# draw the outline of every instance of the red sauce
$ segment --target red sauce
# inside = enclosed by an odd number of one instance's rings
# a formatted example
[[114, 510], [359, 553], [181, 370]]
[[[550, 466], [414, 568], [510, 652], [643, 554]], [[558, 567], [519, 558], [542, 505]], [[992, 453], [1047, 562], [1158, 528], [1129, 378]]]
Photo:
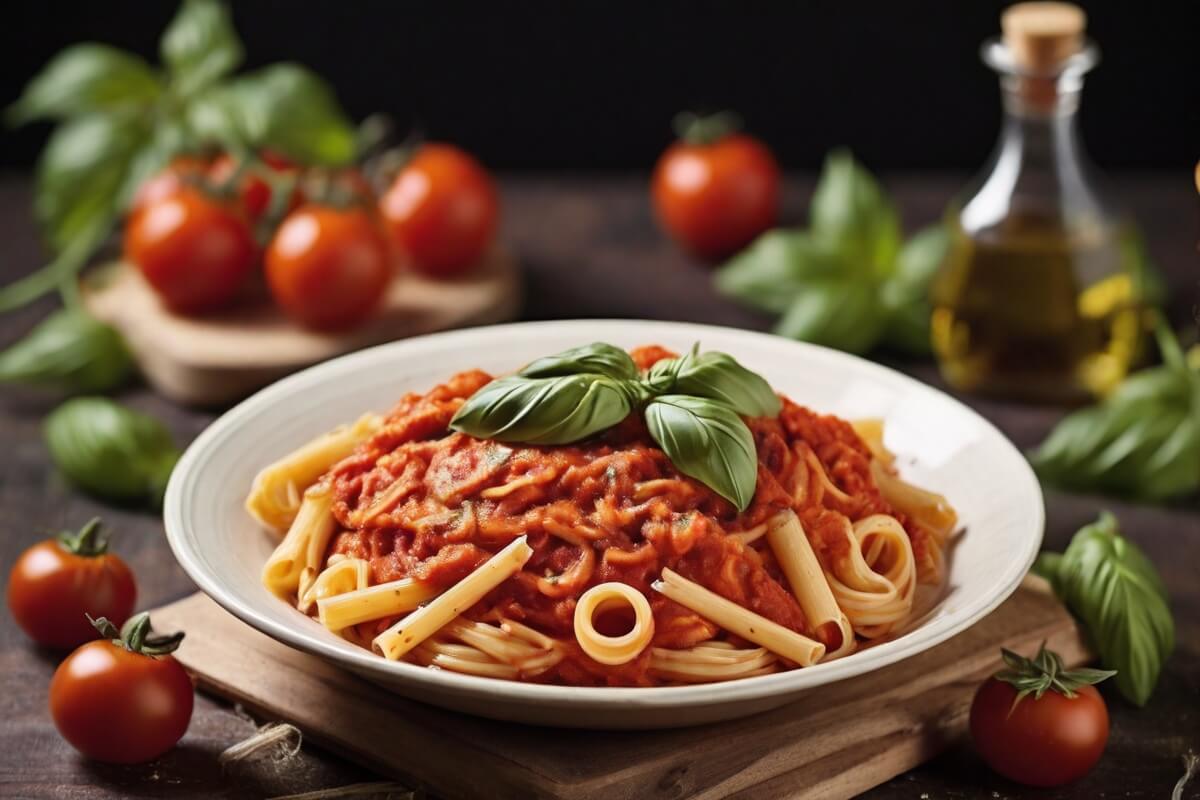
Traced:
[[[608, 581], [626, 582], [648, 596], [655, 619], [654, 647], [685, 648], [722, 634], [715, 626], [650, 589], [665, 566], [779, 624], [810, 636], [824, 635], [810, 627], [763, 539], [747, 546], [727, 532], [749, 530], [784, 508], [794, 507], [803, 520], [820, 558], [835, 557], [845, 547], [842, 514], [854, 520], [879, 511], [904, 519], [887, 505], [869, 474], [869, 450], [846, 421], [812, 412], [787, 400], [778, 419], [749, 419], [760, 459], [758, 485], [752, 505], [742, 514], [706, 486], [679, 473], [653, 442], [637, 415], [593, 439], [568, 446], [538, 447], [478, 440], [448, 430], [448, 423], [463, 401], [492, 378], [481, 371], [463, 372], [425, 395], [407, 394], [397, 405], [379, 431], [333, 469], [334, 513], [342, 529], [333, 539], [329, 550], [368, 560], [373, 584], [410, 576], [444, 588], [458, 582], [518, 535], [526, 534], [534, 553], [523, 569], [466, 613], [476, 619], [503, 614], [570, 643], [568, 658], [536, 680], [581, 685], [652, 685], [657, 681], [647, 673], [650, 649], [630, 663], [613, 667], [592, 662], [573, 645], [573, 614], [578, 597], [591, 586]], [[808, 447], [844, 498], [825, 491], [818, 503], [812, 491], [797, 505], [796, 465]], [[672, 353], [656, 346], [631, 352], [641, 369]], [[529, 483], [500, 495], [493, 490], [523, 479]], [[370, 634], [385, 629], [394, 619], [370, 623]], [[919, 533], [909, 528], [915, 550], [922, 545]]]

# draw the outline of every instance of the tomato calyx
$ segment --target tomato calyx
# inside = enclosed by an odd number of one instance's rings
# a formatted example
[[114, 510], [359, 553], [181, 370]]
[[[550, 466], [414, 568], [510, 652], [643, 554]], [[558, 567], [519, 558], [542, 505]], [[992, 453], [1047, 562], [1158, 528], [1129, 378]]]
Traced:
[[108, 550], [109, 537], [103, 530], [101, 521], [99, 517], [93, 517], [76, 532], [64, 531], [57, 536], [57, 542], [66, 551], [74, 555], [85, 557], [98, 557], [106, 554]]
[[1010, 713], [1022, 699], [1032, 694], [1037, 701], [1048, 691], [1054, 691], [1069, 699], [1075, 698], [1080, 687], [1096, 684], [1115, 675], [1115, 671], [1090, 668], [1067, 669], [1063, 660], [1059, 654], [1046, 648], [1044, 640], [1036, 656], [1031, 659], [1002, 648], [1002, 656], [1007, 668], [995, 674], [995, 678], [1014, 687], [1017, 691]]
[[742, 129], [742, 118], [734, 112], [725, 110], [713, 114], [703, 115], [688, 111], [680, 112], [673, 118], [672, 126], [679, 139], [688, 144], [701, 146], [713, 144]]
[[157, 656], [170, 654], [178, 648], [185, 635], [183, 631], [178, 631], [172, 634], [155, 634], [152, 629], [149, 612], [142, 612], [130, 618], [120, 629], [105, 617], [93, 619], [89, 614], [87, 618], [100, 634], [111, 641], [113, 645], [123, 648], [133, 653], [149, 656]]

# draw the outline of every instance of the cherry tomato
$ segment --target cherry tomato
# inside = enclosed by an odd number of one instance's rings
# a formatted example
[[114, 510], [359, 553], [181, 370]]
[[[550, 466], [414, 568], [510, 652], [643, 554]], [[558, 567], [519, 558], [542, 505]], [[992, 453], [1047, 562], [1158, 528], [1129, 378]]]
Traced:
[[246, 221], [233, 210], [195, 188], [183, 187], [173, 194], [142, 207], [129, 220], [124, 231], [124, 251], [126, 259], [137, 266], [168, 308], [183, 314], [201, 313], [222, 307], [234, 297], [254, 267], [257, 249]]
[[183, 634], [160, 638], [148, 633], [149, 617], [144, 612], [131, 619], [119, 634], [108, 620], [96, 620], [106, 637], [117, 637], [86, 643], [67, 657], [57, 669], [50, 684], [50, 713], [59, 732], [72, 746], [90, 758], [109, 763], [132, 764], [151, 760], [171, 749], [185, 733], [193, 711], [194, 691], [186, 671], [169, 653], [176, 647]]
[[1083, 686], [1074, 690], [1076, 697], [1070, 698], [1054, 690], [1046, 691], [1039, 699], [1029, 694], [1014, 705], [1018, 691], [1008, 683], [991, 677], [977, 692], [970, 710], [970, 731], [978, 751], [991, 768], [1009, 779], [1032, 786], [1045, 787], [1057, 786], [1080, 778], [1096, 764], [1104, 749], [1109, 734], [1109, 720], [1104, 700], [1093, 686]]
[[652, 196], [661, 224], [678, 243], [700, 257], [714, 259], [729, 255], [747, 244], [775, 223], [779, 199], [780, 170], [770, 151], [762, 142], [748, 135], [723, 132], [728, 128], [712, 124], [712, 120], [698, 119], [684, 130], [685, 138], [672, 144], [659, 159], [652, 178]]
[[138, 187], [130, 204], [130, 215], [145, 206], [171, 196], [183, 186], [188, 177], [202, 178], [209, 168], [208, 160], [197, 156], [181, 156], [172, 160], [168, 166], [145, 181]]
[[373, 216], [361, 207], [338, 208], [309, 203], [287, 216], [272, 240], [265, 255], [266, 277], [273, 297], [286, 313], [305, 326], [320, 330], [347, 329], [362, 321], [379, 306], [392, 276], [391, 261], [387, 240]]
[[[298, 172], [297, 166], [285, 157], [270, 151], [265, 151], [259, 154], [260, 163], [246, 168], [245, 173], [240, 179], [237, 192], [239, 208], [250, 222], [257, 222], [266, 213], [272, 198], [272, 187], [261, 174], [261, 170], [272, 170], [281, 176]], [[221, 186], [231, 178], [238, 165], [237, 161], [229, 154], [222, 154], [213, 163], [208, 172], [208, 178], [215, 186]], [[299, 206], [304, 200], [302, 191], [298, 187], [293, 190], [289, 205], [289, 210]]]
[[452, 145], [431, 143], [423, 145], [399, 173], [380, 200], [380, 212], [393, 239], [418, 271], [434, 277], [448, 277], [460, 274], [477, 264], [491, 242], [496, 228], [498, 213], [497, 193], [492, 178], [473, 157]]
[[34, 641], [46, 647], [69, 649], [95, 638], [98, 634], [85, 615], [105, 617], [122, 624], [132, 612], [136, 598], [136, 585], [131, 571], [121, 558], [107, 552], [107, 541], [101, 533], [99, 519], [93, 519], [77, 534], [64, 534], [57, 539], [45, 540], [27, 549], [17, 560], [11, 569], [7, 591], [7, 601], [14, 620]]

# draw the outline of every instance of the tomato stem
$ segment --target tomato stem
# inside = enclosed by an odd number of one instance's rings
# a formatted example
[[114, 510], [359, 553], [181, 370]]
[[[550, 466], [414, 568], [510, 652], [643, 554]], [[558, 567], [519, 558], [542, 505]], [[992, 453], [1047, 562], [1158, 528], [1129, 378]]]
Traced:
[[109, 539], [102, 529], [102, 524], [99, 517], [93, 517], [76, 533], [65, 531], [61, 532], [57, 538], [58, 542], [64, 549], [73, 554], [86, 557], [97, 557], [105, 554], [108, 549]]
[[689, 111], [681, 112], [674, 117], [672, 124], [677, 136], [686, 143], [694, 145], [710, 145], [741, 129], [742, 123], [740, 116], [731, 111], [726, 110], [707, 115], [702, 115]]
[[1038, 700], [1048, 691], [1052, 690], [1069, 699], [1077, 697], [1076, 690], [1086, 685], [1093, 685], [1115, 675], [1116, 671], [1087, 668], [1068, 670], [1060, 655], [1046, 648], [1047, 642], [1043, 641], [1036, 656], [1031, 659], [1002, 648], [1001, 653], [1007, 668], [995, 674], [995, 679], [1008, 683], [1018, 691], [1009, 714], [1023, 698], [1031, 694]]
[[148, 612], [141, 612], [132, 617], [118, 630], [112, 622], [104, 617], [93, 619], [88, 615], [88, 619], [101, 635], [111, 640], [114, 645], [123, 647], [131, 652], [149, 656], [166, 655], [176, 650], [184, 637], [184, 632], [180, 631], [167, 635], [154, 634]]

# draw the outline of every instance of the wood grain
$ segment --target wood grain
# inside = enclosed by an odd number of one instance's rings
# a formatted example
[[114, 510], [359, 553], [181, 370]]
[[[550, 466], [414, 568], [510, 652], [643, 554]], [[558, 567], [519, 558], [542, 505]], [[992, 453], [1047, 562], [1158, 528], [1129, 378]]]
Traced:
[[202, 317], [182, 317], [168, 312], [136, 269], [117, 261], [91, 271], [83, 283], [83, 303], [95, 316], [117, 328], [129, 344], [146, 379], [163, 395], [187, 405], [209, 406], [232, 402], [295, 370], [347, 352], [397, 339], [453, 328], [499, 322], [514, 318], [520, 306], [520, 274], [515, 260], [507, 250], [496, 247], [473, 273], [452, 281], [434, 281], [409, 270], [401, 271], [391, 284], [379, 311], [361, 326], [345, 333], [329, 334], [307, 331], [285, 317], [262, 293], [255, 294], [226, 311]]
[[1013, 597], [971, 629], [932, 650], [870, 674], [814, 690], [791, 706], [740, 720], [685, 729], [649, 732], [598, 732], [554, 730], [472, 718], [395, 696], [314, 656], [298, 652], [251, 629], [199, 594], [151, 612], [159, 629], [184, 629], [189, 633], [178, 655], [202, 688], [300, 727], [308, 737], [383, 774], [428, 787], [448, 797], [546, 798], [617, 800], [745, 797], [846, 798], [863, 791], [935, 755], [964, 732], [966, 707], [980, 679], [998, 666], [1000, 646], [1029, 653], [1045, 640], [1071, 664], [1084, 663], [1088, 654], [1074, 623], [1038, 578], [1029, 578]]

